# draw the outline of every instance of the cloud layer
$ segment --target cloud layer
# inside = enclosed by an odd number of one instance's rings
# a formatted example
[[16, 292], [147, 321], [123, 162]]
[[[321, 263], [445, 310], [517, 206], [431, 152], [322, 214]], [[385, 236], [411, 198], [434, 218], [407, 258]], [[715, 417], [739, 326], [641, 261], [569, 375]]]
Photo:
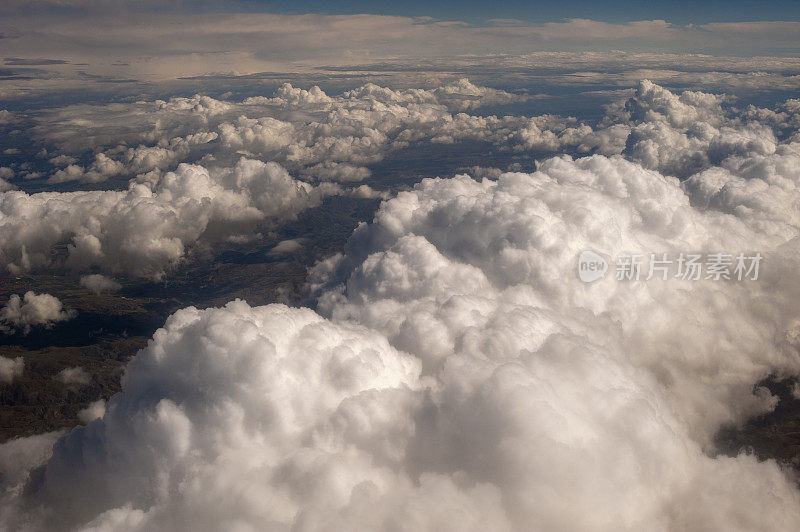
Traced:
[[25, 79], [25, 74], [35, 75], [34, 85], [58, 77], [92, 84], [166, 80], [213, 73], [304, 72], [323, 65], [346, 67], [369, 61], [445, 58], [453, 69], [476, 55], [522, 55], [540, 51], [563, 52], [626, 50], [630, 51], [762, 55], [791, 55], [798, 48], [798, 22], [754, 22], [681, 25], [662, 20], [645, 20], [622, 23], [614, 23], [576, 18], [540, 24], [511, 20], [494, 20], [479, 24], [414, 17], [366, 15], [282, 15], [262, 13], [169, 13], [127, 12], [118, 5], [102, 10], [96, 4], [77, 11], [39, 7], [40, 14], [28, 2], [22, 11], [7, 3], [2, 6], [5, 59], [13, 78]]
[[[393, 91], [370, 85], [340, 97], [284, 87], [279, 105], [298, 113], [320, 112], [348, 123], [358, 135], [320, 135], [305, 147], [379, 135], [383, 121], [407, 120], [391, 141], [347, 143], [348, 164], [385, 152], [385, 146], [424, 131], [430, 140], [471, 134], [513, 150], [530, 150], [538, 142], [588, 155], [550, 157], [529, 174], [478, 168], [485, 178], [428, 179], [382, 203], [371, 223], [358, 226], [342, 253], [317, 265], [312, 273], [316, 310], [275, 305], [253, 307], [239, 300], [217, 309], [177, 311], [126, 368], [122, 393], [82, 414], [86, 425], [59, 439], [45, 463], [39, 444], [22, 463], [45, 465], [35, 472], [16, 471], [0, 499], [2, 526], [18, 529], [69, 527], [99, 530], [269, 529], [274, 530], [526, 530], [533, 524], [545, 530], [794, 530], [800, 527], [800, 491], [780, 464], [744, 453], [736, 457], [716, 456], [713, 439], [720, 427], [774, 409], [778, 398], [753, 385], [771, 374], [796, 376], [800, 370], [800, 283], [795, 273], [800, 254], [800, 164], [795, 101], [771, 109], [733, 109], [723, 96], [687, 91], [678, 95], [644, 81], [632, 96], [609, 108], [604, 120], [592, 127], [564, 117], [484, 117], [449, 111], [464, 105], [429, 101], [431, 92]], [[39, 219], [75, 229], [67, 265], [125, 270], [97, 257], [120, 256], [123, 240], [108, 229], [121, 212], [128, 227], [150, 228], [152, 212], [169, 221], [147, 234], [125, 260], [155, 277], [186, 251], [163, 255], [142, 243], [224, 238], [270, 216], [279, 218], [307, 205], [319, 188], [293, 179], [279, 165], [243, 160], [233, 167], [186, 165], [134, 179], [128, 191], [55, 194], [79, 206], [85, 193], [108, 197], [109, 209], [39, 206], [26, 225], [44, 235]], [[577, 278], [577, 256], [587, 248], [610, 258], [621, 254], [762, 253], [759, 280], [681, 280], [618, 281], [611, 275], [588, 285]], [[241, 138], [241, 149], [282, 153], [267, 140], [296, 137], [295, 123], [270, 117], [242, 118], [219, 138]], [[46, 206], [52, 197], [6, 191], [4, 199]], [[181, 221], [206, 216], [193, 234]], [[302, 131], [325, 131], [304, 117]], [[289, 210], [278, 198], [296, 198]], [[4, 210], [12, 221], [21, 208]]]
[[[712, 458], [711, 438], [720, 424], [774, 408], [774, 397], [751, 386], [770, 372], [798, 372], [798, 284], [791, 272], [799, 258], [794, 197], [777, 196], [768, 208], [740, 208], [750, 195], [726, 194], [716, 202], [700, 201], [708, 191], [766, 180], [716, 169], [697, 174], [685, 184], [617, 157], [595, 156], [574, 161], [567, 156], [549, 160], [535, 174], [509, 173], [479, 182], [468, 177], [429, 180], [383, 204], [373, 222], [356, 230], [344, 254], [318, 266], [319, 313], [276, 305], [254, 308], [239, 300], [220, 309], [185, 309], [175, 314], [127, 367], [122, 393], [109, 400], [103, 417], [61, 439], [22, 509], [14, 498], [7, 500], [6, 522], [46, 526], [55, 522], [109, 529], [272, 527], [277, 529], [374, 529], [410, 526], [419, 529], [524, 529], [533, 521], [548, 529], [793, 529], [800, 524], [800, 494], [776, 463], [748, 456]], [[750, 282], [680, 281], [580, 283], [574, 270], [577, 253], [587, 247], [603, 253], [697, 250], [759, 250], [766, 255], [762, 279]], [[784, 165], [781, 184], [798, 183], [796, 165]]]

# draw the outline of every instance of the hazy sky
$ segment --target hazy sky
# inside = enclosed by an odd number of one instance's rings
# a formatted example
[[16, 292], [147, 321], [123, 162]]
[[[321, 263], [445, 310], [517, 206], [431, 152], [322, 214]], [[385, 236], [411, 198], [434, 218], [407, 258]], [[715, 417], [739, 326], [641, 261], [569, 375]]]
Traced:
[[[228, 2], [184, 1], [179, 2], [56, 0], [25, 2], [10, 0], [0, 5], [0, 78], [7, 81], [0, 97], [17, 94], [20, 88], [63, 86], [65, 79], [77, 82], [166, 81], [188, 76], [219, 75], [248, 75], [261, 72], [305, 72], [327, 66], [341, 67], [389, 61], [415, 65], [414, 61], [430, 59], [452, 64], [454, 58], [503, 55], [521, 56], [543, 52], [638, 52], [753, 57], [795, 57], [800, 49], [799, 7], [796, 2], [781, 1], [771, 2], [589, 2], [583, 0], [553, 3], [510, 1], [489, 4], [482, 2], [305, 2], [240, 0]], [[758, 63], [750, 71], [763, 71]]]
[[545, 22], [579, 17], [610, 22], [617, 22], [652, 19], [664, 19], [679, 24], [740, 21], [797, 20], [800, 15], [800, 6], [796, 1], [782, 0], [767, 2], [756, 2], [741, 0], [714, 0], [702, 2], [687, 0], [657, 1], [649, 0], [617, 0], [600, 2], [589, 0], [570, 0], [559, 2], [546, 2], [534, 0], [462, 1], [447, 0], [435, 2], [420, 0], [409, 0], [404, 2], [366, 1], [333, 2], [318, 0], [299, 2], [284, 0], [241, 0], [238, 5], [252, 9], [286, 13], [300, 13], [309, 12], [331, 14], [351, 14], [364, 13], [409, 16], [425, 15], [443, 19], [454, 19], [478, 22], [483, 19], [510, 18], [533, 22]]

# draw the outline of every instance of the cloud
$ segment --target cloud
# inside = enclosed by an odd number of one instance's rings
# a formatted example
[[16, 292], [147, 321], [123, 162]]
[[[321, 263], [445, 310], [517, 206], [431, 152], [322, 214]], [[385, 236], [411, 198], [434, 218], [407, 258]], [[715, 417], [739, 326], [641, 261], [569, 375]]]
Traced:
[[34, 66], [53, 65], [66, 63], [66, 61], [57, 59], [48, 59], [44, 58], [40, 59], [32, 59], [12, 57], [6, 57], [3, 62], [4, 65], [17, 66]]
[[[105, 416], [71, 432], [70, 441], [60, 440], [49, 462], [35, 498], [57, 511], [39, 523], [45, 526], [52, 517], [68, 527], [94, 520], [97, 525], [137, 519], [142, 527], [171, 528], [178, 512], [198, 527], [292, 521], [293, 515], [313, 498], [322, 508], [347, 502], [352, 488], [366, 479], [382, 484], [396, 481], [389, 465], [401, 458], [393, 433], [402, 438], [411, 427], [406, 413], [396, 407], [412, 403], [419, 363], [409, 356], [395, 351], [381, 336], [354, 325], [330, 323], [309, 310], [274, 305], [252, 308], [238, 300], [221, 309], [184, 309], [172, 316], [153, 342], [129, 364], [123, 382], [126, 394], [114, 396], [106, 405]], [[193, 478], [181, 496], [166, 486]], [[84, 456], [88, 470], [74, 461], [76, 451]], [[5, 523], [12, 522], [14, 515], [3, 511]], [[156, 476], [168, 482], [159, 488]]]
[[233, 166], [208, 168], [197, 165], [182, 164], [174, 172], [149, 174], [131, 182], [126, 191], [44, 192], [30, 195], [23, 192], [8, 192], [0, 197], [0, 255], [6, 268], [13, 273], [51, 264], [50, 248], [58, 241], [70, 241], [65, 265], [77, 271], [85, 271], [96, 265], [106, 272], [158, 279], [191, 248], [204, 242], [219, 241], [236, 235], [251, 234], [260, 223], [271, 223], [292, 218], [298, 213], [319, 203], [324, 196], [338, 190], [330, 185], [316, 187], [294, 180], [279, 164], [243, 159]]
[[96, 419], [100, 419], [104, 416], [105, 412], [106, 401], [103, 398], [92, 403], [86, 408], [79, 411], [77, 415], [80, 422], [84, 424], [87, 424]]
[[[524, 55], [536, 52], [626, 51], [697, 54], [744, 55], [790, 54], [798, 48], [798, 22], [768, 22], [729, 24], [681, 25], [662, 20], [647, 20], [618, 23], [579, 19], [542, 23], [495, 21], [475, 24], [418, 17], [366, 15], [286, 15], [246, 12], [211, 13], [185, 8], [165, 13], [144, 9], [129, 13], [121, 6], [103, 10], [96, 5], [81, 12], [39, 8], [49, 16], [33, 17], [29, 6], [20, 11], [4, 4], [3, 30], [5, 52], [20, 57], [59, 57], [58, 63], [23, 59], [21, 69], [36, 62], [69, 81], [96, 84], [131, 81], [152, 82], [213, 73], [306, 72], [324, 65], [346, 67], [369, 61], [447, 58], [457, 67], [467, 58], [483, 55]], [[169, 33], [169, 41], [158, 38]], [[776, 51], [776, 34], [781, 45]], [[33, 85], [26, 81], [20, 87]]]
[[[77, 180], [84, 182], [93, 183], [104, 181], [111, 177], [121, 174], [125, 171], [124, 165], [120, 162], [112, 159], [102, 153], [97, 153], [94, 161], [88, 170], [78, 165], [70, 164], [65, 168], [57, 171], [48, 179], [48, 183], [60, 183]], [[53, 159], [60, 160], [67, 160], [64, 155]], [[152, 164], [148, 169], [160, 167], [158, 164]]]
[[17, 378], [22, 376], [24, 369], [24, 359], [21, 357], [12, 358], [0, 356], [0, 382], [6, 384], [10, 384]]
[[[797, 372], [795, 336], [798, 316], [789, 303], [799, 287], [791, 272], [797, 259], [797, 164], [775, 164], [789, 175], [762, 178], [755, 172], [745, 178], [755, 190], [775, 181], [795, 192], [775, 197], [770, 205], [754, 204], [747, 192], [727, 197], [727, 205], [707, 205], [691, 185], [683, 188], [679, 182], [622, 160], [594, 157], [574, 161], [562, 157], [545, 162], [535, 174], [505, 174], [497, 180], [428, 180], [382, 205], [372, 224], [359, 227], [337, 265], [321, 264], [318, 275], [341, 280], [340, 289], [323, 292], [319, 310], [331, 318], [353, 320], [384, 332], [395, 347], [416, 355], [438, 384], [427, 416], [442, 431], [421, 444], [421, 455], [434, 446], [448, 451], [429, 459], [432, 467], [464, 472], [475, 482], [491, 480], [501, 487], [507, 509], [523, 524], [535, 518], [552, 530], [572, 526], [603, 529], [621, 519], [626, 507], [625, 522], [665, 528], [691, 528], [708, 519], [742, 525], [736, 516], [724, 517], [729, 499], [705, 518], [690, 494], [702, 484], [719, 489], [724, 482], [710, 479], [751, 469], [751, 457], [711, 460], [694, 453], [711, 445], [711, 438], [722, 422], [739, 421], [775, 403], [768, 395], [752, 395], [752, 385], [771, 371]], [[582, 249], [596, 249], [606, 253], [743, 248], [770, 250], [773, 271], [766, 285], [731, 285], [619, 284], [609, 278], [597, 285], [580, 284], [574, 273], [575, 258]], [[797, 494], [786, 484], [780, 519], [796, 520]], [[744, 179], [708, 171], [692, 179], [719, 186]], [[691, 477], [680, 495], [669, 486], [672, 467], [681, 471], [675, 479]], [[678, 499], [693, 506], [678, 521], [672, 520], [670, 508]], [[775, 311], [764, 317], [762, 305], [750, 303], [763, 297], [775, 302]], [[558, 493], [545, 503], [531, 493]], [[598, 507], [598, 493], [615, 493]], [[711, 476], [702, 481], [693, 476], [701, 469]], [[655, 477], [637, 475], [650, 470]]]
[[[464, 78], [432, 89], [395, 90], [368, 84], [331, 98], [316, 85], [307, 91], [286, 83], [277, 89], [273, 97], [252, 97], [239, 102], [200, 96], [128, 104], [76, 105], [53, 109], [36, 114], [32, 133], [61, 155], [50, 161], [71, 164], [55, 172], [48, 180], [52, 183], [72, 181], [99, 182], [116, 175], [134, 175], [155, 169], [172, 170], [181, 162], [195, 162], [211, 156], [217, 164], [234, 164], [243, 155], [276, 161], [307, 178], [325, 181], [356, 182], [367, 178], [372, 174], [364, 165], [380, 161], [389, 153], [407, 147], [411, 142], [455, 134], [454, 112], [491, 105], [525, 101], [529, 96], [474, 85]], [[95, 161], [87, 170], [67, 157], [87, 150], [95, 151]]]
[[63, 155], [91, 149], [97, 152], [89, 170], [74, 164], [54, 172], [49, 181], [100, 181], [112, 176], [173, 169], [181, 162], [213, 162], [217, 165], [233, 165], [242, 155], [276, 161], [306, 180], [352, 183], [370, 179], [372, 172], [369, 167], [420, 143], [445, 144], [476, 142], [491, 144], [498, 152], [522, 155], [566, 152], [578, 155], [597, 153], [607, 155], [619, 154], [665, 174], [684, 178], [712, 165], [723, 166], [727, 157], [774, 153], [778, 144], [799, 133], [797, 105], [790, 99], [773, 109], [749, 108], [744, 112], [732, 106], [733, 97], [696, 91], [672, 92], [646, 79], [639, 83], [634, 93], [611, 104], [599, 124], [589, 124], [568, 116], [473, 115], [462, 112], [486, 105], [524, 101], [528, 96], [477, 86], [463, 79], [431, 89], [394, 89], [368, 84], [332, 97], [316, 87], [306, 90], [284, 84], [271, 98], [259, 96], [237, 102], [200, 96], [124, 104], [70, 106], [38, 114], [34, 135]]
[[73, 367], [71, 368], [66, 368], [57, 374], [54, 378], [69, 387], [77, 388], [91, 384], [91, 376], [81, 367]]
[[[512, 151], [571, 149], [585, 157], [562, 155], [538, 162], [533, 173], [478, 167], [481, 178], [428, 179], [382, 203], [371, 223], [358, 226], [342, 253], [317, 264], [312, 273], [315, 310], [272, 305], [255, 308], [239, 300], [217, 309], [182, 308], [127, 366], [121, 393], [81, 414], [84, 425], [59, 440], [44, 467], [21, 488], [3, 494], [1, 524], [8, 528], [91, 527], [135, 530], [204, 528], [520, 530], [535, 522], [547, 530], [796, 529], [800, 524], [800, 491], [778, 463], [749, 455], [717, 456], [713, 438], [721, 427], [774, 409], [778, 399], [754, 384], [768, 376], [800, 373], [800, 285], [795, 274], [800, 254], [800, 154], [796, 140], [798, 106], [792, 99], [773, 109], [735, 109], [724, 96], [691, 91], [678, 94], [644, 81], [631, 96], [613, 105], [595, 127], [561, 116], [505, 117], [468, 115], [430, 90], [392, 90], [370, 84], [338, 96], [286, 86], [273, 97], [235, 103], [197, 97], [160, 103], [164, 139], [198, 134], [177, 117], [215, 117], [220, 145], [319, 165], [317, 156], [356, 166], [420, 138], [443, 143], [476, 137]], [[229, 237], [268, 219], [290, 216], [330, 190], [294, 180], [281, 166], [245, 159], [233, 166], [180, 165], [175, 172], [154, 171], [133, 179], [128, 190], [32, 195], [7, 191], [2, 200], [22, 202], [0, 211], [16, 220], [34, 204], [30, 217], [7, 232], [10, 239], [27, 230], [3, 252], [35, 266], [46, 228], [67, 227], [46, 244], [72, 238], [66, 265], [157, 276], [187, 252], [183, 246]], [[575, 273], [577, 257], [587, 248], [610, 258], [621, 254], [762, 253], [759, 280], [619, 282], [611, 275], [587, 285]], [[246, 106], [275, 114], [228, 119]], [[180, 241], [170, 255], [148, 245]], [[169, 148], [154, 130], [149, 148]], [[296, 250], [297, 242], [283, 241], [277, 252]], [[348, 193], [374, 195], [373, 189], [358, 187]], [[135, 124], [130, 135], [150, 134]], [[118, 244], [136, 236], [129, 249]]]
[[291, 239], [287, 240], [284, 240], [275, 245], [269, 252], [271, 254], [292, 254], [303, 248], [303, 239]]
[[121, 289], [121, 285], [113, 279], [107, 277], [100, 274], [91, 274], [80, 277], [80, 285], [86, 288], [97, 295], [107, 292], [116, 292]]
[[0, 330], [8, 334], [12, 334], [17, 331], [27, 334], [35, 327], [52, 328], [55, 323], [71, 319], [78, 313], [71, 309], [65, 310], [59, 299], [49, 294], [37, 294], [32, 291], [27, 291], [23, 297], [13, 293], [4, 307], [0, 311]]
[[734, 164], [737, 159], [771, 155], [787, 148], [798, 129], [793, 102], [789, 100], [780, 106], [778, 111], [750, 107], [745, 114], [727, 105], [730, 97], [688, 90], [678, 94], [643, 79], [632, 97], [612, 103], [599, 125], [593, 128], [574, 119], [551, 115], [533, 117], [509, 134], [517, 151], [542, 150], [552, 152], [567, 151], [577, 154], [599, 153], [606, 155], [621, 154], [647, 168], [684, 179], [706, 168]]
[[64, 432], [51, 432], [23, 438], [15, 438], [0, 444], [0, 487], [5, 494], [18, 493], [22, 490], [31, 470], [47, 461], [52, 453], [52, 448], [57, 439], [62, 436]]
[[[698, 529], [703, 528], [792, 529], [800, 525], [800, 492], [774, 461], [758, 461], [754, 456], [714, 457], [713, 437], [720, 425], [773, 409], [777, 399], [752, 385], [771, 372], [797, 373], [800, 284], [792, 273], [798, 260], [797, 167], [787, 154], [742, 157], [740, 166], [702, 171], [684, 183], [619, 157], [550, 158], [533, 174], [510, 172], [491, 179], [428, 179], [382, 204], [372, 223], [359, 226], [341, 255], [319, 265], [314, 273], [319, 289], [317, 311], [274, 305], [254, 308], [239, 300], [219, 309], [184, 309], [174, 314], [126, 368], [122, 393], [110, 398], [103, 415], [59, 440], [40, 477], [28, 484], [25, 496], [5, 499], [4, 525], [115, 527], [129, 530], [244, 527], [374, 529], [395, 527], [515, 530], [536, 522], [548, 529]], [[612, 256], [621, 253], [759, 250], [765, 258], [759, 281], [680, 281], [619, 282], [609, 277], [589, 285], [577, 280], [575, 259], [584, 248]], [[786, 193], [758, 196], [741, 188], [786, 187]]]

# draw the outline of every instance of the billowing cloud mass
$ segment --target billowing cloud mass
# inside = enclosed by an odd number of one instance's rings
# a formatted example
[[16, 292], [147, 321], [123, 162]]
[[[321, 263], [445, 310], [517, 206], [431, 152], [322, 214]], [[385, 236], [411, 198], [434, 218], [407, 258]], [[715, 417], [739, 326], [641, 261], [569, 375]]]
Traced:
[[[619, 157], [553, 158], [532, 174], [506, 173], [495, 179], [431, 179], [383, 204], [371, 224], [358, 228], [343, 254], [317, 266], [318, 312], [275, 305], [252, 308], [240, 300], [220, 309], [178, 311], [128, 366], [121, 393], [110, 400], [102, 417], [62, 438], [25, 498], [7, 497], [4, 519], [15, 526], [78, 526], [132, 530], [201, 528], [392, 529], [413, 523], [414, 529], [526, 529], [534, 522], [546, 530], [795, 529], [800, 525], [800, 493], [775, 461], [758, 462], [753, 456], [713, 457], [712, 436], [721, 424], [773, 409], [776, 399], [752, 384], [772, 372], [795, 373], [800, 369], [797, 299], [800, 285], [792, 273], [800, 256], [797, 237], [797, 153], [750, 156], [735, 168], [711, 168], [682, 182]], [[603, 253], [759, 252], [765, 255], [759, 280], [617, 281], [612, 276], [588, 285], [576, 279], [576, 257], [583, 248]], [[760, 197], [758, 192], [770, 187], [787, 191]]]
[[24, 370], [24, 359], [21, 357], [12, 358], [0, 356], [0, 383], [9, 384], [22, 375]]
[[[488, 106], [525, 101], [529, 96], [475, 85], [464, 78], [432, 89], [394, 90], [369, 83], [331, 98], [317, 86], [307, 90], [284, 83], [272, 97], [255, 96], [236, 102], [197, 95], [190, 98], [176, 97], [163, 101], [102, 105], [74, 105], [43, 112], [36, 117], [35, 135], [62, 154], [49, 159], [58, 168], [48, 179], [52, 182], [81, 181], [98, 182], [117, 175], [132, 175], [156, 169], [173, 169], [181, 162], [199, 160], [208, 154], [219, 164], [233, 164], [243, 155], [279, 162], [291, 171], [316, 180], [349, 182], [365, 180], [371, 173], [365, 166], [381, 161], [387, 154], [409, 146], [414, 141], [452, 142], [454, 133], [468, 137], [482, 134], [476, 128], [486, 129], [486, 122], [461, 112]], [[76, 164], [68, 154], [96, 150], [90, 170]], [[476, 120], [467, 132], [458, 132]]]
[[23, 334], [28, 334], [33, 327], [51, 328], [55, 323], [71, 319], [77, 314], [75, 310], [63, 308], [62, 302], [56, 297], [46, 293], [38, 294], [28, 290], [22, 297], [16, 294], [12, 294], [5, 306], [0, 309], [0, 331], [10, 334], [20, 330]]
[[85, 271], [95, 265], [108, 272], [156, 279], [183, 257], [189, 247], [204, 241], [222, 240], [239, 235], [251, 235], [259, 223], [289, 219], [305, 209], [318, 204], [325, 195], [337, 191], [334, 186], [314, 186], [295, 180], [278, 164], [242, 159], [235, 166], [209, 169], [199, 165], [180, 165], [175, 172], [147, 174], [133, 181], [126, 191], [44, 192], [30, 195], [18, 190], [0, 195], [0, 257], [6, 269], [13, 273], [51, 264], [51, 247], [58, 242], [70, 240], [65, 265], [78, 271]]
[[[797, 530], [800, 526], [800, 490], [780, 464], [744, 453], [735, 457], [717, 456], [713, 438], [721, 426], [772, 410], [779, 399], [754, 385], [771, 374], [786, 376], [800, 373], [800, 280], [800, 158], [794, 100], [773, 109], [732, 109], [724, 97], [688, 91], [678, 95], [645, 81], [594, 128], [563, 117], [482, 117], [458, 114], [427, 130], [431, 140], [478, 130], [491, 142], [510, 142], [520, 151], [542, 142], [586, 156], [559, 155], [539, 163], [532, 174], [477, 168], [486, 178], [427, 179], [381, 204], [372, 222], [358, 227], [341, 253], [317, 265], [312, 273], [316, 309], [250, 305], [237, 300], [221, 308], [178, 310], [127, 366], [120, 393], [82, 415], [85, 425], [58, 440], [41, 470], [17, 472], [1, 498], [0, 525], [13, 529], [81, 528], [91, 530], [530, 530]], [[175, 221], [205, 211], [223, 236], [231, 233], [227, 225], [272, 212], [259, 194], [224, 185], [252, 171], [286, 173], [277, 166], [243, 160], [236, 168], [212, 171], [192, 164], [137, 180], [118, 197], [128, 198], [143, 186], [142, 197], [175, 210]], [[761, 254], [759, 278], [645, 279], [649, 255], [676, 257], [682, 254]], [[590, 284], [578, 280], [577, 257], [586, 249], [610, 258], [633, 253], [645, 257], [641, 281], [616, 280], [615, 271]], [[242, 150], [280, 150], [264, 143], [287, 127], [262, 117], [230, 124]], [[82, 221], [67, 263], [109, 267], [91, 254], [79, 235], [95, 236], [101, 251], [118, 239]], [[197, 211], [174, 198], [191, 198], [195, 180], [222, 187]], [[332, 105], [322, 92], [284, 89], [307, 108]], [[230, 205], [251, 206], [259, 213], [241, 220], [225, 217]], [[390, 98], [426, 103], [412, 91]], [[383, 88], [369, 86], [357, 94], [383, 94]], [[28, 224], [60, 210], [47, 208]], [[5, 198], [36, 197], [8, 191]], [[243, 133], [268, 129], [263, 137]]]
[[6, 494], [27, 477], [30, 470], [44, 463], [51, 456], [53, 445], [58, 438], [64, 434], [61, 432], [51, 432], [24, 438], [16, 438], [0, 444], [0, 487]]

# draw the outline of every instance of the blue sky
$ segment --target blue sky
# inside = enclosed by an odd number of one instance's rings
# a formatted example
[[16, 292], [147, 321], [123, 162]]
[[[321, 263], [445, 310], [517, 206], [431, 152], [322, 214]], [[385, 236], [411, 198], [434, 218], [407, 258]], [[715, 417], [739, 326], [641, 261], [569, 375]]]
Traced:
[[358, 0], [333, 2], [322, 0], [313, 0], [301, 2], [286, 0], [243, 0], [238, 4], [250, 10], [289, 13], [353, 14], [360, 13], [412, 16], [430, 16], [441, 19], [454, 19], [475, 22], [495, 18], [513, 18], [534, 22], [545, 22], [573, 18], [586, 18], [610, 22], [661, 19], [680, 24], [702, 24], [710, 22], [731, 22], [780, 20], [793, 21], [800, 20], [800, 3], [796, 0], [778, 0], [767, 2], [735, 0], [712, 0], [708, 1], [686, 0], [661, 1], [643, 0], [634, 1], [626, 0], [599, 1], [585, 0], [544, 1], [506, 0], [487, 1], [421, 0], [408, 0], [403, 2]]

